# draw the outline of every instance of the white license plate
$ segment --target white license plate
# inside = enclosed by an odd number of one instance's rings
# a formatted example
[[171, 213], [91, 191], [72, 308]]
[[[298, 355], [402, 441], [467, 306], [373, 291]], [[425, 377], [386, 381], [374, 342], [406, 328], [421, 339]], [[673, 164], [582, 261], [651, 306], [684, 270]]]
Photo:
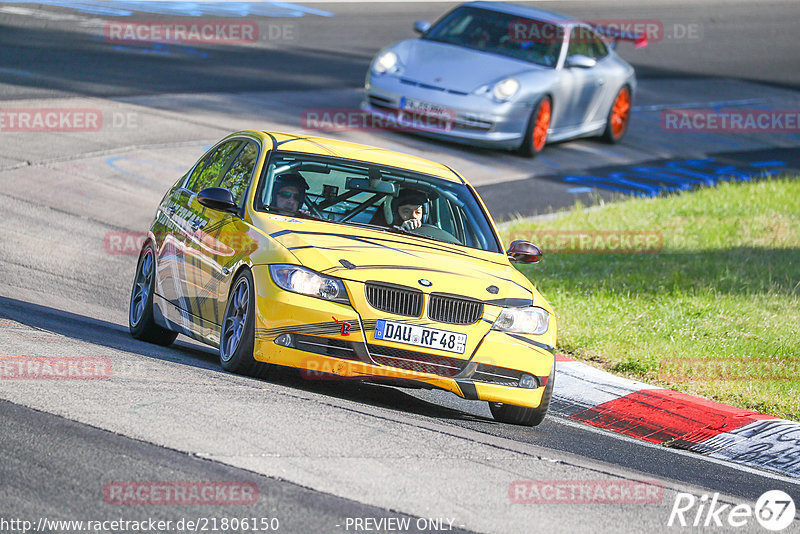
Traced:
[[452, 118], [452, 112], [446, 107], [411, 98], [404, 98], [401, 106], [403, 110], [429, 115], [446, 118]]
[[462, 354], [466, 351], [467, 334], [451, 332], [445, 330], [378, 319], [374, 335], [375, 339], [395, 342]]

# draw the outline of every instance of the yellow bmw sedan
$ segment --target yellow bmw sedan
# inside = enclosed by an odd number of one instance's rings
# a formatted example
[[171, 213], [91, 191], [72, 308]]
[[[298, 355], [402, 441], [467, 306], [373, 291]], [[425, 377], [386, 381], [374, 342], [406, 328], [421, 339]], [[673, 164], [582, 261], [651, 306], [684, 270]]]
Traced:
[[164, 196], [139, 256], [130, 302], [129, 325], [133, 337], [167, 346], [181, 333], [218, 348], [221, 366], [231, 372], [255, 375], [274, 365], [298, 368], [307, 377], [364, 379], [411, 387], [441, 388], [467, 399], [487, 401], [497, 421], [531, 426], [541, 423], [548, 409], [555, 375], [556, 318], [550, 304], [510, 262], [534, 263], [542, 254], [534, 244], [516, 240], [505, 250], [484, 204], [468, 181], [447, 166], [392, 151], [327, 139], [256, 131], [240, 131], [225, 138], [211, 148]]

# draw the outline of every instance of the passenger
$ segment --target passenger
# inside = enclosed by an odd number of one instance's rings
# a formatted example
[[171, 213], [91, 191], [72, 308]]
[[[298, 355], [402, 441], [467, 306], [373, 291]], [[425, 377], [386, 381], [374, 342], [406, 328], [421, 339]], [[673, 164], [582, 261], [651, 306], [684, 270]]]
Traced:
[[406, 230], [413, 230], [422, 227], [423, 207], [428, 200], [427, 196], [421, 191], [409, 189], [404, 189], [397, 197], [392, 200], [392, 212], [394, 216], [393, 224], [401, 227]]

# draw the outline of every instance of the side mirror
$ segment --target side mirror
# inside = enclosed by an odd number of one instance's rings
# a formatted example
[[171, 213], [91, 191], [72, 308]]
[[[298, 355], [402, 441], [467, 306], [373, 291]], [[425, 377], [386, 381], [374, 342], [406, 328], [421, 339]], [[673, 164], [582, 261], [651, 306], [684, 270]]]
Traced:
[[507, 252], [507, 255], [510, 261], [518, 263], [535, 263], [541, 260], [543, 253], [539, 247], [529, 242], [522, 240], [517, 240], [512, 242]]
[[565, 66], [568, 68], [590, 68], [594, 67], [598, 62], [594, 59], [589, 57], [581, 54], [575, 54], [566, 58]]
[[214, 210], [231, 213], [239, 213], [239, 208], [234, 200], [232, 193], [228, 189], [217, 187], [209, 187], [199, 192], [197, 196], [197, 201], [202, 205]]
[[430, 22], [426, 21], [416, 21], [414, 24], [414, 31], [420, 34], [424, 34], [428, 32], [431, 26]]

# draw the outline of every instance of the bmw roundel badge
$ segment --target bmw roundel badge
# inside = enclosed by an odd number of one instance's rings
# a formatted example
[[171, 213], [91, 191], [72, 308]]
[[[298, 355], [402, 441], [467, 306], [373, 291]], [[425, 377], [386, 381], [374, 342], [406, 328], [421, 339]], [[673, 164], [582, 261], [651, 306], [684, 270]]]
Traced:
[[424, 287], [431, 287], [433, 283], [428, 280], [423, 278], [418, 280], [419, 284], [423, 286]]

